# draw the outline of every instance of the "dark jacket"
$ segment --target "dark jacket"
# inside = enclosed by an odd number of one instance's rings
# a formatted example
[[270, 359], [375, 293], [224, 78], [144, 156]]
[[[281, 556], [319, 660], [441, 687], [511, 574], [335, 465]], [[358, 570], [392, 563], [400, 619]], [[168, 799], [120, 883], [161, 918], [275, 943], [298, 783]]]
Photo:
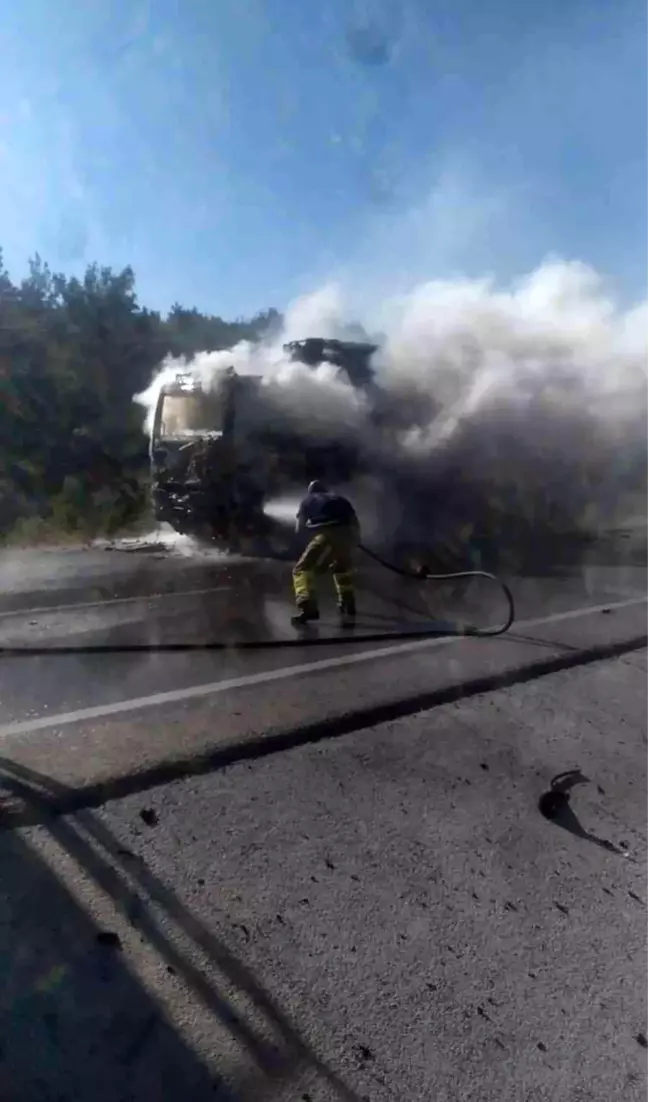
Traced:
[[358, 527], [358, 518], [351, 504], [344, 496], [331, 492], [308, 494], [300, 504], [297, 516], [297, 523], [298, 529], [304, 527], [310, 530], [338, 526]]

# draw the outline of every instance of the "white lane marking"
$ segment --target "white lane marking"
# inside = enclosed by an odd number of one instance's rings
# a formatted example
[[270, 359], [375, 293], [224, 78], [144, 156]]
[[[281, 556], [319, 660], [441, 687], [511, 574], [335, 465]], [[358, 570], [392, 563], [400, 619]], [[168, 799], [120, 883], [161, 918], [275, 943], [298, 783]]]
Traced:
[[204, 595], [211, 593], [227, 591], [233, 587], [230, 586], [219, 586], [185, 591], [173, 591], [136, 596], [117, 598], [110, 598], [96, 601], [47, 606], [0, 611], [0, 619], [5, 618], [51, 613], [56, 613], [97, 608], [107, 608], [117, 605], [123, 605], [133, 603], [141, 603], [168, 598]]
[[[167, 704], [196, 699], [240, 688], [260, 685], [321, 671], [345, 667], [443, 645], [451, 645], [470, 637], [458, 636], [419, 640], [327, 659], [248, 674], [200, 685], [182, 688], [59, 714], [7, 723], [0, 726], [0, 737], [7, 737], [55, 728], [87, 720], [94, 720]], [[645, 603], [648, 597], [640, 597], [593, 607], [586, 607], [543, 617], [516, 622], [516, 628], [525, 628], [564, 621], [586, 615], [600, 613], [607, 609], [618, 609]]]
[[[524, 628], [568, 620], [577, 618], [584, 615], [602, 613], [606, 610], [620, 609], [648, 603], [648, 595], [635, 596], [615, 602], [611, 601], [595, 606], [584, 606], [559, 613], [553, 613], [546, 616], [522, 621], [514, 621], [512, 628], [513, 635], [516, 628]], [[506, 635], [500, 638], [505, 639]]]

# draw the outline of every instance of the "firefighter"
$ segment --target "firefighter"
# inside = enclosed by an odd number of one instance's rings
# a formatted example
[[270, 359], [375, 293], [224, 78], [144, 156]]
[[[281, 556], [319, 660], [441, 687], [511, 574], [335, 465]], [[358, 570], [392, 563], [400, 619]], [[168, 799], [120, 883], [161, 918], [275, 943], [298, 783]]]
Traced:
[[319, 618], [315, 581], [316, 575], [328, 571], [332, 572], [338, 603], [338, 607], [343, 625], [353, 625], [356, 612], [353, 572], [353, 553], [359, 541], [360, 533], [358, 518], [350, 502], [343, 496], [330, 491], [323, 482], [317, 480], [310, 483], [307, 495], [301, 503], [297, 514], [296, 529], [298, 533], [305, 530], [312, 537], [293, 569], [293, 586], [299, 613], [291, 619], [294, 626], [300, 626]]

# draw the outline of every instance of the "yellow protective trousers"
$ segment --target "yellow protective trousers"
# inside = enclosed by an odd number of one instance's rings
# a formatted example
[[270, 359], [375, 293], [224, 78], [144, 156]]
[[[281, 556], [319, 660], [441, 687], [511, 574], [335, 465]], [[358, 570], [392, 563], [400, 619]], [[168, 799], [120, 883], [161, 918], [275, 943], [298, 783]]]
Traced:
[[321, 529], [309, 542], [293, 569], [293, 582], [296, 601], [299, 607], [309, 607], [313, 609], [317, 608], [316, 575], [328, 572], [332, 572], [339, 608], [343, 611], [352, 611], [355, 604], [353, 554], [358, 541], [358, 535], [355, 529], [347, 525], [337, 525]]

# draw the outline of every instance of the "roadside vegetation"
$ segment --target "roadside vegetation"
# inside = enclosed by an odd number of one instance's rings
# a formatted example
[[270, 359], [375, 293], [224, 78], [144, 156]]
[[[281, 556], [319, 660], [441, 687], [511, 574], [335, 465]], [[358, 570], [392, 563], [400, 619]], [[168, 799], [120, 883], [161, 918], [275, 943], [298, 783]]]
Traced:
[[16, 284], [9, 278], [0, 254], [0, 541], [16, 544], [84, 539], [138, 529], [147, 521], [147, 441], [143, 431], [144, 412], [132, 399], [148, 385], [154, 369], [168, 353], [178, 356], [228, 348], [241, 339], [255, 339], [277, 318], [274, 310], [248, 320], [229, 321], [175, 305], [165, 317], [138, 304], [134, 273], [90, 265], [82, 279], [55, 273], [37, 256], [30, 262], [28, 277]]

